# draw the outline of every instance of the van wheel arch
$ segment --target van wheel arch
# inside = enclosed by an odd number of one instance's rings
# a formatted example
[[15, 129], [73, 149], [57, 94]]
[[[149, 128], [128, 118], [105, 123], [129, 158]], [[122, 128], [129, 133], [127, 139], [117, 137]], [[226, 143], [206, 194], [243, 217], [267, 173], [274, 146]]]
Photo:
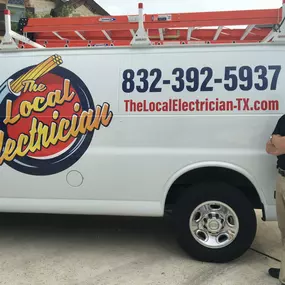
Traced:
[[253, 206], [254, 209], [263, 209], [263, 204], [259, 193], [257, 189], [251, 180], [239, 171], [231, 168], [220, 166], [205, 166], [189, 170], [183, 173], [177, 178], [174, 181], [170, 186], [166, 196], [165, 203], [165, 210], [172, 210], [179, 198], [187, 191], [193, 186], [202, 182], [213, 183], [221, 182], [237, 188], [244, 194]]

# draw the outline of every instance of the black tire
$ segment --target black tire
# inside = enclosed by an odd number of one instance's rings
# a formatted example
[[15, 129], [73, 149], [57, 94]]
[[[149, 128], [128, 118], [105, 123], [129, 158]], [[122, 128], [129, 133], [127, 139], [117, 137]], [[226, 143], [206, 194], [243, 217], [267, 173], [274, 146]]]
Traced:
[[[177, 232], [177, 239], [180, 246], [193, 258], [197, 260], [207, 262], [222, 263], [231, 261], [236, 259], [243, 255], [250, 247], [255, 237], [257, 228], [257, 224], [255, 212], [252, 205], [242, 192], [234, 187], [223, 183], [217, 183], [208, 183], [191, 186], [187, 190], [179, 199], [174, 210], [174, 216]], [[221, 202], [232, 208], [236, 215], [239, 221], [239, 231], [234, 241], [225, 247], [216, 249], [209, 248], [199, 243], [193, 236], [190, 230], [189, 221], [192, 213], [196, 207], [205, 202], [214, 200]]]

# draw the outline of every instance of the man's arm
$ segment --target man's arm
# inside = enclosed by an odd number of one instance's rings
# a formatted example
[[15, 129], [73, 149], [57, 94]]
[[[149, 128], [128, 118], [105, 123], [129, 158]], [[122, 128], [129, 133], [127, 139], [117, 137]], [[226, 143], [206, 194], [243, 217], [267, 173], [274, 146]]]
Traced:
[[281, 134], [281, 127], [285, 125], [285, 115], [283, 115], [278, 121], [274, 130], [272, 134], [272, 137], [271, 142], [279, 151], [283, 152], [284, 151], [285, 153], [285, 137], [283, 137], [279, 134]]
[[283, 115], [278, 121], [272, 134], [272, 135], [271, 139], [267, 142], [266, 146], [266, 150], [268, 154], [271, 154], [277, 156], [284, 154], [285, 154], [285, 137], [283, 137], [279, 134], [281, 134], [281, 126], [284, 126], [285, 124], [285, 115]]

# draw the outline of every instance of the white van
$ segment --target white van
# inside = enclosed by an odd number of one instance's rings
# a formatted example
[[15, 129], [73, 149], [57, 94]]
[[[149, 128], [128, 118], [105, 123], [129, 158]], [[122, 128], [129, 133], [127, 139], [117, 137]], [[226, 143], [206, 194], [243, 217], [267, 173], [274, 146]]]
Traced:
[[1, 164], [0, 211], [5, 212], [137, 216], [160, 217], [167, 211], [171, 212], [175, 220], [179, 244], [195, 259], [212, 262], [225, 262], [241, 256], [251, 245], [256, 233], [255, 209], [261, 209], [264, 221], [276, 220], [275, 197], [276, 160], [265, 152], [265, 146], [279, 118], [285, 111], [284, 93], [285, 87], [285, 45], [281, 42], [259, 43], [253, 44], [189, 45], [169, 47], [162, 46], [103, 48], [8, 49], [12, 41], [3, 41], [0, 54], [0, 112], [1, 116], [0, 127]]

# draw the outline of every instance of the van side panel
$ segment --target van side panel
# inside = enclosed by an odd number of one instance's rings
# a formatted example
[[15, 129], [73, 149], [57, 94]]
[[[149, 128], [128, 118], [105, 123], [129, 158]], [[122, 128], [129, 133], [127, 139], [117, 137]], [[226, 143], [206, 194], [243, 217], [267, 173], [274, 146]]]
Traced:
[[[56, 57], [61, 67], [36, 80], [36, 87], [26, 82], [26, 92], [5, 98], [0, 102], [1, 122], [0, 128], [6, 136], [0, 144], [10, 137], [18, 143], [21, 132], [26, 134], [30, 143], [33, 118], [37, 118], [36, 127], [49, 119], [49, 129], [54, 122], [54, 132], [59, 134], [53, 146], [42, 146], [44, 138], [35, 143], [34, 152], [30, 151], [26, 160], [17, 156], [24, 152], [18, 149], [16, 156], [12, 158], [12, 152], [0, 158], [1, 167], [0, 211], [9, 211], [9, 204], [14, 210], [35, 212], [40, 211], [53, 212], [140, 215], [162, 215], [168, 183], [181, 169], [199, 163], [226, 163], [240, 168], [253, 179], [266, 209], [274, 205], [275, 170], [276, 159], [266, 154], [265, 145], [277, 121], [284, 112], [284, 46], [279, 45], [245, 46], [238, 45], [230, 48], [226, 46], [202, 47], [133, 49], [129, 48], [118, 49], [23, 51], [0, 54], [0, 75], [0, 86], [10, 78], [14, 81], [13, 88], [17, 88], [16, 82], [25, 68], [35, 66], [56, 54], [60, 56], [63, 63]], [[51, 105], [41, 112], [44, 103], [29, 113], [30, 104], [24, 105], [23, 101], [35, 102], [34, 98], [41, 96], [46, 99], [49, 93], [51, 102], [55, 99], [60, 85], [61, 96], [55, 106]], [[71, 132], [71, 126], [79, 126], [80, 111], [84, 108], [95, 111], [88, 115], [97, 127], [90, 132], [85, 128], [87, 124], [82, 118], [82, 133], [75, 134], [75, 127]], [[70, 81], [71, 86], [68, 92], [64, 90], [65, 75]], [[12, 99], [12, 115], [7, 116], [8, 101]], [[63, 137], [73, 133], [66, 146]], [[21, 109], [23, 116], [14, 124]], [[60, 127], [60, 118], [67, 120]]]

